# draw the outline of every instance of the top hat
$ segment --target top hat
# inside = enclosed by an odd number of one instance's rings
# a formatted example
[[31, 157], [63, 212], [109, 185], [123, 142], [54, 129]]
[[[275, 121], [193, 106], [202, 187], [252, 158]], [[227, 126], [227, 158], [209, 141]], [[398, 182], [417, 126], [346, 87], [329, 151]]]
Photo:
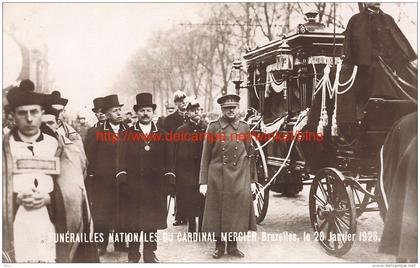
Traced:
[[114, 94], [113, 95], [109, 95], [105, 97], [103, 97], [102, 111], [105, 112], [109, 109], [115, 107], [122, 107], [123, 105], [124, 104], [120, 104], [118, 99], [118, 95]]
[[227, 107], [238, 106], [239, 104], [240, 96], [235, 94], [230, 94], [228, 95], [222, 96], [217, 99], [217, 104], [218, 102], [221, 106], [222, 107]]
[[92, 111], [96, 113], [97, 112], [101, 109], [103, 108], [103, 97], [97, 97], [99, 98], [95, 98], [93, 101], [94, 108], [92, 108]]
[[137, 103], [133, 106], [133, 110], [137, 112], [138, 109], [142, 107], [152, 107], [154, 111], [156, 108], [156, 104], [154, 104], [152, 98], [153, 100], [152, 94], [145, 92], [147, 93], [140, 93], [136, 95], [136, 101]]
[[8, 92], [6, 97], [8, 102], [11, 109], [21, 106], [28, 105], [44, 105], [46, 100], [46, 95], [34, 92], [34, 83], [30, 80], [27, 79], [20, 82], [19, 86], [11, 88]]

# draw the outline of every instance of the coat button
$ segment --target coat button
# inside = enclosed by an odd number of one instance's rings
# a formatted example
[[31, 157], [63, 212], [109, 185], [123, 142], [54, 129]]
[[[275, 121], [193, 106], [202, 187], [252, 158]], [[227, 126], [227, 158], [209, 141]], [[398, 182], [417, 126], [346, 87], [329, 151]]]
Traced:
[[236, 155], [234, 155], [234, 158], [236, 158]]
[[237, 148], [239, 147], [235, 147], [235, 150], [239, 149]]
[[222, 150], [223, 151], [226, 149], [223, 147]]
[[224, 158], [226, 158], [226, 155], [223, 155]]
[[225, 161], [223, 164], [224, 165], [226, 165]]
[[222, 143], [224, 143], [224, 140], [221, 140]]
[[236, 166], [236, 163], [232, 164], [235, 166]]

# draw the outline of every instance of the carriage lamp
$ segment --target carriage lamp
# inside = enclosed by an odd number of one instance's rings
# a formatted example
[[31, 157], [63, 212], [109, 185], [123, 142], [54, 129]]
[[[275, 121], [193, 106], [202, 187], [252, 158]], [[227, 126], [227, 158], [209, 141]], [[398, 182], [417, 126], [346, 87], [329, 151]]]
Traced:
[[287, 42], [283, 42], [281, 46], [280, 45], [279, 54], [276, 59], [278, 69], [284, 71], [289, 71], [293, 70], [293, 57], [291, 49]]
[[236, 94], [239, 95], [240, 93], [240, 86], [244, 80], [244, 74], [242, 70], [242, 62], [239, 60], [237, 60], [233, 62], [231, 72], [231, 79], [232, 81], [235, 85]]

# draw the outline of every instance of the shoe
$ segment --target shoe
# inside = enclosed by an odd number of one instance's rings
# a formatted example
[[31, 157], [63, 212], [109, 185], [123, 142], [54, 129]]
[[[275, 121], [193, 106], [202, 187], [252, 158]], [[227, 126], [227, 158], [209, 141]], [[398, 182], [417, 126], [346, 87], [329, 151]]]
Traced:
[[98, 248], [98, 255], [101, 256], [105, 255], [107, 251], [106, 252], [106, 248]]
[[224, 251], [220, 249], [216, 249], [212, 256], [213, 256], [214, 259], [219, 259], [224, 255]]
[[243, 253], [239, 250], [236, 248], [234, 249], [233, 249], [227, 252], [227, 254], [233, 256], [243, 258], [245, 256], [244, 253]]
[[156, 257], [155, 253], [151, 252], [153, 253], [144, 253], [144, 263], [158, 263], [160, 262], [158, 258]]
[[141, 257], [141, 253], [139, 252], [135, 252], [137, 253], [128, 253], [128, 262], [131, 263], [137, 263], [139, 262]]

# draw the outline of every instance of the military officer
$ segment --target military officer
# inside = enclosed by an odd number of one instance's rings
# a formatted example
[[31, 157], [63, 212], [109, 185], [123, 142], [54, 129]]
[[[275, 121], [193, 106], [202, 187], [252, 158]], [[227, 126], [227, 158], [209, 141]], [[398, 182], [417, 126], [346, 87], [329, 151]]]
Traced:
[[[156, 234], [158, 230], [167, 228], [167, 194], [174, 191], [175, 183], [173, 152], [172, 142], [154, 139], [153, 137], [161, 136], [165, 136], [166, 132], [155, 125], [152, 120], [154, 111], [156, 107], [152, 100], [152, 95], [149, 93], [141, 93], [136, 96], [136, 103], [133, 108], [138, 117], [138, 121], [128, 132], [130, 136], [142, 135], [143, 138], [136, 140], [127, 140], [124, 144], [124, 152], [119, 158], [119, 171], [117, 175], [117, 180], [121, 187], [129, 189], [127, 195], [128, 199], [124, 221], [124, 228], [133, 233], [139, 233], [143, 235], [145, 239], [143, 250], [144, 262], [149, 263], [154, 263], [159, 261], [155, 254], [157, 247]], [[140, 242], [129, 242], [128, 262], [139, 262], [141, 255], [139, 251]]]
[[[120, 104], [117, 95], [110, 95], [103, 98], [103, 102], [102, 111], [107, 115], [107, 120], [93, 131], [89, 132], [90, 137], [86, 139], [94, 142], [87, 142], [85, 148], [88, 161], [88, 175], [92, 181], [92, 186], [93, 190], [89, 191], [93, 205], [92, 209], [95, 226], [95, 232], [104, 233], [104, 241], [98, 245], [99, 256], [105, 254], [108, 243], [109, 234], [111, 230], [118, 232], [120, 231], [120, 215], [121, 207], [125, 203], [123, 199], [125, 194], [119, 192], [115, 177], [117, 173], [116, 159], [120, 153], [122, 141], [116, 136], [122, 137], [122, 132], [128, 129], [122, 122], [122, 115], [121, 108], [124, 104]], [[126, 251], [125, 243], [117, 241], [114, 245], [114, 251]], [[99, 137], [112, 137], [112, 139], [102, 139]]]
[[188, 232], [197, 232], [196, 219], [197, 216], [199, 221], [198, 231], [201, 231], [202, 218], [204, 207], [204, 198], [199, 192], [199, 181], [200, 165], [203, 143], [203, 139], [194, 139], [192, 135], [197, 135], [200, 133], [204, 133], [207, 127], [207, 123], [201, 119], [201, 108], [199, 102], [196, 100], [192, 100], [187, 106], [188, 122], [177, 129], [177, 132], [188, 134], [191, 138], [188, 140], [175, 141], [175, 148], [176, 188], [176, 193], [178, 204], [177, 211], [180, 218], [185, 218], [188, 222]]
[[249, 134], [250, 130], [248, 124], [238, 118], [240, 96], [231, 94], [220, 97], [217, 101], [221, 106], [223, 115], [217, 120], [210, 123], [206, 131], [208, 134], [217, 133], [216, 137], [220, 137], [214, 142], [208, 139], [204, 140], [200, 174], [200, 192], [206, 196], [202, 230], [206, 232], [214, 233], [217, 237], [216, 248], [213, 257], [217, 259], [222, 257], [225, 253], [225, 246], [227, 241], [227, 253], [232, 256], [243, 257], [243, 253], [239, 250], [235, 239], [222, 240], [223, 233], [228, 236], [233, 232], [246, 232], [250, 230], [256, 231], [256, 220], [253, 205], [252, 192], [256, 192], [256, 169], [253, 157], [253, 148], [250, 140], [240, 140], [236, 134]]
[[[168, 132], [175, 132], [177, 129], [179, 127], [187, 122], [186, 107], [187, 103], [186, 102], [186, 95], [183, 91], [177, 90], [173, 95], [173, 100], [176, 107], [176, 110], [167, 116], [163, 121], [163, 128]], [[177, 212], [178, 202], [176, 197], [175, 202], [175, 222], [172, 224], [175, 226], [181, 225], [186, 223], [186, 218], [180, 218]]]
[[93, 126], [93, 127], [97, 127], [101, 125], [106, 121], [106, 117], [102, 110], [103, 104], [103, 97], [98, 97], [93, 100], [94, 109], [93, 107], [92, 110], [95, 114], [96, 117], [98, 121]]

